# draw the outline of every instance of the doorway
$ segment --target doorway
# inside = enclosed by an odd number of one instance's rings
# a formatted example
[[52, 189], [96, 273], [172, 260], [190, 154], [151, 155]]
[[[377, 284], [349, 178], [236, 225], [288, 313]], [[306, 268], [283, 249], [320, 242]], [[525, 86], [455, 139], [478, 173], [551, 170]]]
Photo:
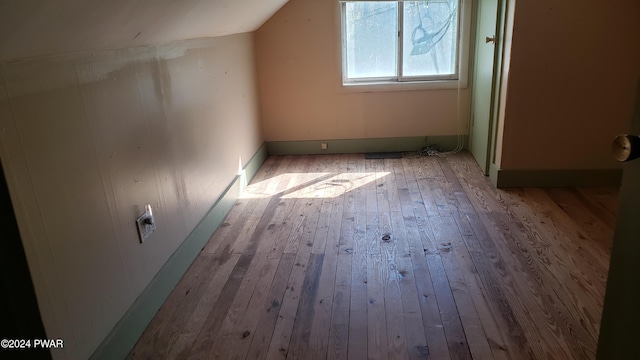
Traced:
[[[3, 169], [0, 165], [0, 282], [0, 339], [47, 339], [39, 312], [37, 301], [28, 266], [21, 240]], [[18, 350], [0, 349], [0, 357], [4, 359], [52, 359], [48, 350], [36, 350], [32, 349]]]

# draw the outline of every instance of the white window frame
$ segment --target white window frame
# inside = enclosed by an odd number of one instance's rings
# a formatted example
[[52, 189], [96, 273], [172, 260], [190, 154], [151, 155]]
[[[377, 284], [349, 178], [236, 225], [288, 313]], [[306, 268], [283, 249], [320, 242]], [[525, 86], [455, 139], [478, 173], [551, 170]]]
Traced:
[[[404, 0], [395, 0], [398, 4], [398, 76], [391, 78], [367, 79], [346, 79], [346, 72], [345, 40], [344, 31], [346, 25], [345, 8], [347, 2], [364, 1], [377, 1], [375, 0], [340, 0], [338, 12], [340, 18], [338, 31], [340, 40], [340, 67], [342, 91], [353, 92], [398, 91], [436, 89], [459, 89], [468, 87], [468, 75], [471, 28], [471, 0], [459, 0], [458, 11], [458, 40], [456, 72], [452, 75], [441, 75], [420, 77], [402, 78], [402, 42], [403, 32], [402, 20], [403, 13], [402, 8]], [[395, 1], [393, 0], [376, 0], [380, 1]]]

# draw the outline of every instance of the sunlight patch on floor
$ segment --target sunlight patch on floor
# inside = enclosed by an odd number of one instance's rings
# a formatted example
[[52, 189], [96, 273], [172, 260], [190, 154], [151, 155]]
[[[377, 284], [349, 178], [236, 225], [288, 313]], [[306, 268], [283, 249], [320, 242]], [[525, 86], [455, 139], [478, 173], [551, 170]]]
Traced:
[[249, 185], [243, 192], [239, 198], [248, 199], [264, 198], [278, 195], [282, 198], [292, 199], [295, 198], [330, 198], [337, 197], [346, 193], [390, 174], [389, 172], [342, 173], [333, 175], [327, 172], [321, 173], [288, 173], [277, 175], [276, 177]]

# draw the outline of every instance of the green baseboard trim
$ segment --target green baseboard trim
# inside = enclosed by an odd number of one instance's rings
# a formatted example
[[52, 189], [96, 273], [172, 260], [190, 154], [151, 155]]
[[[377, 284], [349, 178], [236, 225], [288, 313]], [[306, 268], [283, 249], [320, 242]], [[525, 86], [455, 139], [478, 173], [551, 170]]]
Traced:
[[[292, 155], [315, 154], [334, 154], [355, 153], [378, 152], [414, 152], [419, 150], [428, 144], [436, 146], [439, 150], [444, 151], [452, 150], [456, 148], [458, 144], [458, 135], [452, 135], [448, 136], [427, 136], [425, 141], [425, 136], [412, 137], [361, 139], [308, 140], [300, 141], [267, 141], [267, 149], [269, 155]], [[462, 136], [463, 142], [463, 146], [466, 150], [468, 142], [468, 135]], [[322, 142], [327, 144], [327, 149], [323, 150], [321, 147]]]
[[91, 359], [125, 359], [143, 332], [174, 288], [233, 206], [244, 187], [255, 174], [267, 157], [267, 147], [264, 143], [247, 163], [241, 174], [236, 176], [223, 193], [199, 223], [173, 254], [91, 357]]
[[498, 178], [499, 170], [497, 166], [493, 163], [491, 163], [489, 167], [489, 179], [493, 186], [498, 187]]
[[490, 169], [490, 178], [492, 183], [498, 188], [521, 187], [617, 187], [621, 184], [622, 174], [622, 169], [600, 169], [568, 170], [511, 170], [497, 169], [494, 164]]

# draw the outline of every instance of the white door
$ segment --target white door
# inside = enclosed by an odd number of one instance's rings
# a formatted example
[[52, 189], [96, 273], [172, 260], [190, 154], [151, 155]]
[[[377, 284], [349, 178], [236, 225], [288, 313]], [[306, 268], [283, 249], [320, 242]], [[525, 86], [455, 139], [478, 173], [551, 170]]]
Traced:
[[496, 57], [496, 42], [501, 40], [496, 37], [497, 32], [499, 5], [499, 0], [478, 0], [475, 49], [474, 73], [472, 91], [472, 114], [470, 134], [470, 151], [486, 175], [488, 172], [490, 163], [491, 135], [495, 86], [495, 74], [497, 74]]

